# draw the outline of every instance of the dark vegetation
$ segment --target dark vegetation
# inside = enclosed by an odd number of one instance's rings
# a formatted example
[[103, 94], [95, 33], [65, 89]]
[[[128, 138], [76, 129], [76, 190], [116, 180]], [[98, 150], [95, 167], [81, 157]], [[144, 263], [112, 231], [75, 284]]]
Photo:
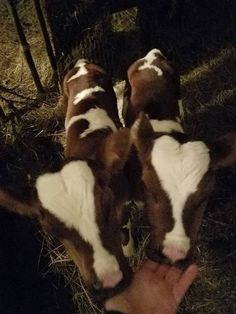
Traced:
[[[79, 57], [85, 57], [104, 66], [117, 79], [123, 79], [128, 65], [150, 48], [155, 47], [161, 48], [177, 65], [181, 73], [182, 93], [185, 117], [184, 122], [186, 129], [194, 138], [207, 139], [236, 130], [236, 4], [234, 0], [222, 1], [213, 0], [183, 1], [182, 7], [174, 6], [168, 1], [139, 1], [139, 11], [135, 8], [111, 15], [110, 7], [98, 1], [94, 10], [93, 1], [79, 1], [71, 8], [72, 1], [52, 1], [45, 2], [54, 41], [59, 69], [59, 74]], [[1, 146], [0, 163], [0, 185], [23, 198], [27, 195], [36, 178], [40, 173], [57, 168], [63, 160], [63, 120], [59, 95], [53, 82], [51, 69], [35, 15], [32, 2], [28, 0], [18, 0], [17, 7], [43, 85], [48, 91], [46, 95], [38, 96], [36, 91], [10, 18], [4, 2], [0, 2], [0, 40], [1, 44], [0, 57], [0, 142]], [[0, 215], [0, 231], [1, 235], [0, 254], [0, 313], [6, 314], [73, 313], [97, 313], [83, 286], [76, 268], [66, 255], [59, 243], [49, 237], [39, 233], [36, 223], [1, 210]], [[179, 311], [182, 314], [236, 314], [236, 168], [232, 167], [218, 172], [214, 191], [210, 198], [200, 232], [196, 253], [196, 260], [200, 268], [200, 274], [187, 295]], [[137, 266], [142, 258], [142, 249], [145, 244], [145, 231], [140, 214], [134, 211], [133, 215], [141, 248], [137, 258], [133, 263]]]

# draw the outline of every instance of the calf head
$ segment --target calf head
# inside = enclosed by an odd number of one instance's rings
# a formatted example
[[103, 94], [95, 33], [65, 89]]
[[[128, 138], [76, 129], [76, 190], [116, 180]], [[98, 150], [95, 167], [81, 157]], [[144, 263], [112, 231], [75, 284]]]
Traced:
[[148, 115], [150, 119], [159, 119], [164, 120], [175, 119], [179, 117], [179, 111], [178, 102], [180, 95], [180, 78], [179, 74], [172, 63], [157, 49], [153, 49], [144, 57], [134, 62], [129, 68], [127, 74], [129, 83], [126, 92], [129, 99], [128, 105], [126, 111], [126, 125], [131, 127], [131, 125], [137, 117], [139, 112], [143, 111]]
[[85, 283], [95, 293], [98, 298], [102, 298], [117, 292], [128, 284], [132, 274], [122, 249], [121, 227], [122, 209], [122, 196], [126, 187], [123, 177], [120, 173], [128, 155], [131, 143], [128, 129], [123, 129], [111, 134], [102, 143], [97, 161], [88, 161], [76, 160], [66, 163], [62, 169], [55, 173], [49, 173], [39, 176], [36, 182], [37, 197], [30, 199], [28, 203], [19, 201], [4, 191], [0, 191], [0, 205], [21, 214], [37, 216], [43, 228], [61, 240], [68, 252], [79, 268]]
[[147, 249], [147, 255], [154, 260], [160, 260], [173, 263], [184, 260], [186, 261], [191, 255], [197, 235], [206, 203], [214, 185], [215, 172], [219, 167], [231, 165], [236, 162], [236, 133], [228, 134], [214, 141], [207, 143], [200, 141], [192, 141], [184, 134], [174, 132], [170, 133], [159, 133], [154, 131], [148, 118], [142, 112], [131, 130], [133, 139], [135, 144], [142, 167], [142, 178], [145, 186], [146, 194], [146, 213], [151, 228], [150, 239]]

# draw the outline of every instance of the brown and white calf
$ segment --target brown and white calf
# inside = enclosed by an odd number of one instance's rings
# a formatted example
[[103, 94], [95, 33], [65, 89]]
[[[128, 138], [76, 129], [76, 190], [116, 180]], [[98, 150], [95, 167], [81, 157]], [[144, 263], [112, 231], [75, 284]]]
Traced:
[[159, 49], [152, 49], [146, 56], [136, 61], [127, 70], [128, 84], [126, 91], [128, 98], [128, 104], [126, 104], [123, 113], [126, 127], [130, 127], [136, 119], [141, 111], [145, 112], [151, 120], [151, 123], [155, 124], [159, 129], [163, 128], [165, 130], [167, 127], [176, 129], [182, 131], [182, 128], [179, 123], [183, 113], [182, 108], [182, 103], [180, 99], [180, 76], [176, 68], [172, 62], [165, 57]]
[[109, 134], [116, 131], [121, 125], [118, 115], [117, 102], [111, 79], [102, 68], [97, 65], [90, 63], [83, 59], [79, 59], [74, 68], [67, 73], [63, 81], [63, 94], [65, 109], [66, 146], [65, 155], [67, 159], [95, 159], [101, 150], [102, 141]]
[[[177, 131], [183, 132], [182, 126], [179, 124], [180, 120], [182, 105], [180, 98], [180, 76], [175, 66], [162, 53], [159, 49], [152, 49], [147, 55], [131, 64], [127, 72], [127, 84], [125, 92], [123, 111], [123, 116], [126, 127], [131, 127], [134, 122], [137, 118], [140, 112], [145, 112], [148, 116], [155, 130], [159, 132], [175, 129]], [[127, 176], [130, 182], [130, 187], [131, 193], [136, 201], [143, 201], [143, 183], [141, 179], [141, 175], [142, 169], [138, 161], [137, 156], [133, 149], [126, 166]], [[136, 181], [133, 180], [134, 172], [136, 175]]]
[[128, 75], [131, 86], [130, 107], [127, 113], [132, 113], [131, 121], [139, 111], [143, 111], [133, 125], [131, 131], [141, 165], [142, 177], [145, 188], [145, 200], [146, 212], [151, 229], [150, 239], [147, 249], [147, 255], [154, 260], [162, 260], [173, 263], [187, 259], [191, 255], [197, 235], [206, 203], [214, 185], [215, 171], [221, 166], [228, 166], [236, 162], [236, 133], [228, 134], [211, 142], [195, 141], [185, 134], [179, 120], [178, 98], [179, 80], [170, 62], [156, 49], [148, 53], [146, 57], [135, 62], [128, 70]]
[[102, 68], [83, 60], [79, 60], [73, 69], [68, 72], [63, 81], [63, 93], [66, 110], [65, 126], [66, 130], [66, 146], [65, 151], [66, 163], [61, 170], [55, 173], [47, 173], [39, 177], [36, 182], [37, 196], [30, 206], [21, 203], [2, 191], [0, 195], [0, 203], [9, 209], [28, 214], [36, 214], [40, 219], [43, 228], [60, 239], [79, 268], [82, 276], [88, 287], [97, 290], [97, 294], [101, 293], [105, 295], [118, 291], [128, 284], [132, 274], [124, 253], [129, 253], [133, 243], [121, 243], [124, 237], [121, 233], [123, 219], [127, 216], [122, 205], [126, 199], [127, 187], [122, 168], [128, 156], [131, 145], [129, 130], [124, 128], [117, 131], [120, 125], [117, 110], [116, 99], [111, 80]]

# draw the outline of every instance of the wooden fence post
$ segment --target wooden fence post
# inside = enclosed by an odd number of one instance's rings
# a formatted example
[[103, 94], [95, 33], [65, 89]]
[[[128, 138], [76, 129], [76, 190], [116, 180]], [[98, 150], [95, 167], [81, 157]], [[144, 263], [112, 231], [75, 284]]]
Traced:
[[9, 12], [13, 19], [18, 36], [24, 52], [25, 56], [27, 62], [36, 87], [38, 92], [39, 93], [43, 93], [44, 91], [34, 62], [31, 54], [30, 47], [25, 36], [17, 11], [14, 4], [13, 0], [8, 0], [6, 1]]
[[47, 52], [51, 66], [53, 71], [53, 76], [56, 84], [58, 82], [57, 65], [55, 57], [51, 43], [47, 28], [42, 10], [40, 0], [34, 0], [33, 3], [34, 1], [35, 10], [38, 18], [45, 44]]

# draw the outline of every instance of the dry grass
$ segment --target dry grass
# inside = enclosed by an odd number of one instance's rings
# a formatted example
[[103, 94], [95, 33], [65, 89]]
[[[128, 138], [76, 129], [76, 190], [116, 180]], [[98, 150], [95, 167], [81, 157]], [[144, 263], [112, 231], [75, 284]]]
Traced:
[[[222, 45], [217, 40], [210, 48], [198, 33], [191, 39], [187, 36], [176, 44], [176, 53], [174, 57], [178, 62], [180, 69], [183, 74], [181, 78], [183, 100], [185, 115], [184, 123], [189, 133], [196, 138], [207, 139], [236, 129], [236, 91], [235, 87], [236, 55], [236, 49], [229, 43]], [[235, 167], [219, 172], [214, 192], [209, 201], [200, 234], [196, 256], [196, 261], [200, 267], [200, 274], [186, 297], [179, 311], [182, 314], [236, 314], [236, 216], [235, 212], [236, 200]], [[63, 131], [63, 119], [57, 93], [50, 93], [30, 111], [26, 110], [29, 105], [33, 108], [31, 99], [26, 101], [20, 97], [11, 97], [18, 110], [23, 108], [23, 113], [8, 107], [7, 102], [1, 101], [1, 105], [8, 114], [14, 117], [7, 122], [0, 120], [1, 164], [0, 183], [9, 186], [13, 190], [24, 191], [32, 185], [38, 174], [61, 165], [63, 158], [63, 149], [61, 142]], [[0, 80], [8, 87], [16, 87], [17, 91], [27, 97], [36, 98], [36, 92], [19, 44], [16, 40], [15, 32], [4, 5], [0, 3], [1, 16], [0, 25], [1, 29], [0, 40], [2, 44], [0, 54]], [[45, 240], [51, 260], [48, 271], [56, 271], [64, 275], [67, 288], [71, 290], [77, 313], [98, 313], [99, 311], [89, 297], [81, 281], [78, 271], [58, 242], [47, 235]], [[141, 48], [138, 35], [138, 30], [135, 26], [136, 11], [132, 10], [123, 14], [118, 14], [113, 17], [112, 22], [116, 56], [114, 70], [117, 77], [123, 77], [128, 64], [140, 54]], [[34, 15], [31, 1], [21, 0], [19, 9], [39, 72], [44, 84], [50, 87], [51, 81], [51, 71], [47, 60], [43, 42]], [[130, 262], [134, 269], [140, 264], [144, 256], [143, 252], [147, 238], [147, 229], [142, 220], [142, 213], [136, 209], [132, 207], [132, 216], [136, 230], [139, 246], [136, 258]], [[205, 47], [204, 54], [194, 55], [192, 50], [186, 50], [196, 38], [198, 44], [201, 37], [201, 49]], [[5, 98], [10, 95], [2, 94]]]
[[47, 271], [55, 271], [59, 273], [62, 273], [65, 279], [65, 287], [68, 287], [71, 291], [73, 301], [75, 305], [76, 311], [78, 313], [90, 314], [95, 313], [93, 314], [100, 313], [104, 312], [96, 306], [93, 302], [86, 289], [81, 279], [81, 277], [77, 267], [75, 265], [65, 252], [64, 247], [53, 238], [52, 239], [49, 235], [43, 234], [51, 262]]
[[132, 8], [132, 9], [127, 10], [113, 14], [111, 23], [112, 29], [115, 32], [129, 32], [137, 30], [137, 26], [136, 22], [137, 16], [137, 10], [136, 8]]
[[[236, 219], [235, 208], [236, 202], [235, 167], [218, 172], [215, 188], [208, 204], [200, 232], [200, 237], [196, 254], [196, 260], [201, 269], [199, 275], [181, 306], [180, 313], [194, 313], [199, 314], [212, 313], [223, 314], [236, 312], [236, 281], [231, 279], [236, 277], [236, 247], [235, 243], [236, 237], [235, 231], [236, 223]], [[211, 58], [184, 75], [181, 80], [182, 84], [183, 101], [185, 113], [185, 126], [190, 134], [195, 138], [206, 139], [210, 139], [231, 131], [236, 131], [235, 76], [231, 74], [235, 72], [236, 52], [235, 48], [231, 47], [223, 50], [213, 58]]]
[[[25, 60], [23, 51], [17, 37], [13, 23], [9, 15], [4, 1], [0, 1], [0, 6], [1, 18], [0, 23], [1, 33], [0, 40], [1, 44], [0, 59], [0, 81], [9, 88], [14, 88], [25, 96], [29, 96], [31, 97], [36, 95], [36, 90], [28, 69], [28, 66]], [[50, 67], [43, 40], [35, 13], [32, 1], [23, 0], [19, 2], [17, 8], [29, 45], [30, 43], [31, 50], [42, 84], [48, 88], [51, 86], [52, 72]]]

